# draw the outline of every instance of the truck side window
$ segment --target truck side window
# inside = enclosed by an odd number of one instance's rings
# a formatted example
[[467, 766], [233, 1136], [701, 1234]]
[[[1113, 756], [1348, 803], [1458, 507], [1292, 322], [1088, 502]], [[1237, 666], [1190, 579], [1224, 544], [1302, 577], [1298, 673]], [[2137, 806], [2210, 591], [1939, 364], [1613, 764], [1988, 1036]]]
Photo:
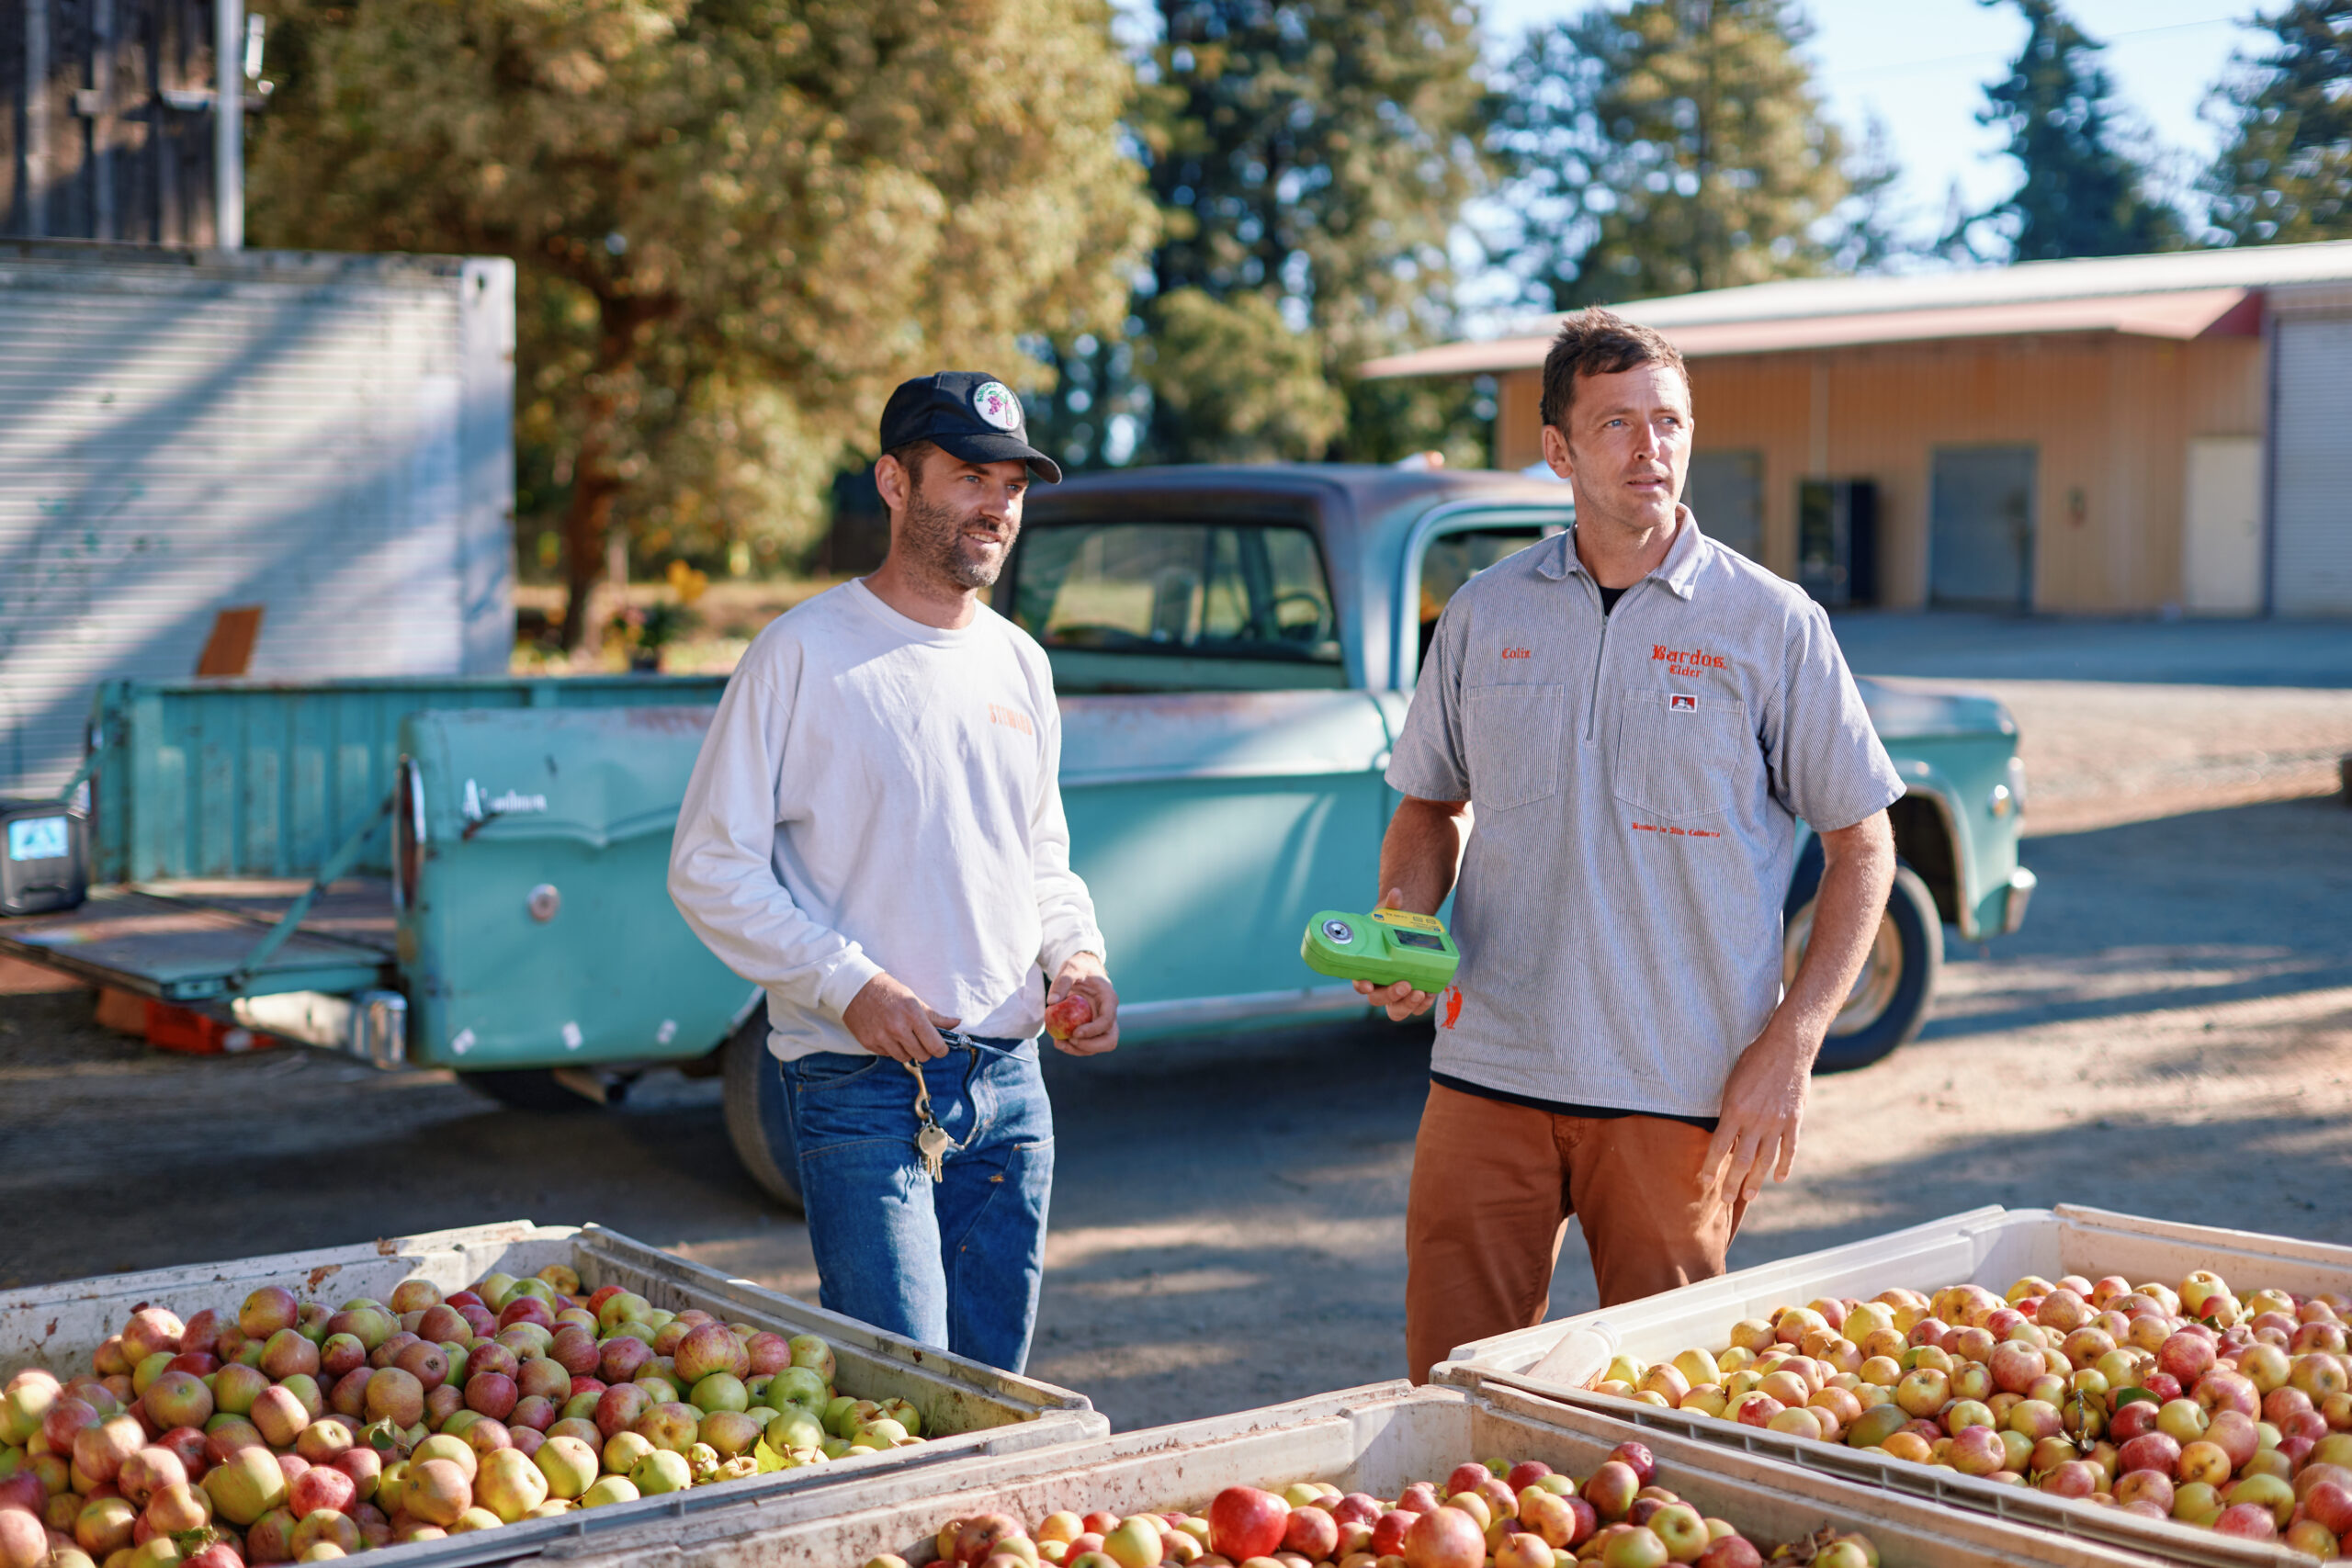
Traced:
[[1429, 543], [1421, 562], [1419, 604], [1419, 652], [1425, 660], [1441, 614], [1454, 593], [1473, 576], [1510, 556], [1535, 543], [1549, 530], [1532, 526], [1463, 531], [1443, 535]]
[[1341, 656], [1329, 590], [1316, 541], [1306, 528], [1267, 525], [1225, 525], [1182, 523], [1050, 524], [1023, 531], [1012, 618], [1049, 649], [1337, 664]]

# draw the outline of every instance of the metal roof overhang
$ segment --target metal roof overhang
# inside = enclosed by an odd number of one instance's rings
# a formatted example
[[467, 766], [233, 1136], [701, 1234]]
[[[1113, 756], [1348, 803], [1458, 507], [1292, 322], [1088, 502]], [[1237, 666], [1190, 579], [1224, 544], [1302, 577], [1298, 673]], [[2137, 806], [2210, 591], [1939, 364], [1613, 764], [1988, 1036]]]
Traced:
[[[2105, 333], [2177, 340], [2210, 335], [2250, 335], [2259, 332], [2260, 291], [2243, 287], [1931, 309], [1724, 321], [1662, 324], [1657, 328], [1689, 358], [1893, 344], [2063, 333]], [[1547, 334], [1450, 344], [1369, 361], [1360, 371], [1366, 379], [1476, 374], [1541, 367], [1553, 338]]]

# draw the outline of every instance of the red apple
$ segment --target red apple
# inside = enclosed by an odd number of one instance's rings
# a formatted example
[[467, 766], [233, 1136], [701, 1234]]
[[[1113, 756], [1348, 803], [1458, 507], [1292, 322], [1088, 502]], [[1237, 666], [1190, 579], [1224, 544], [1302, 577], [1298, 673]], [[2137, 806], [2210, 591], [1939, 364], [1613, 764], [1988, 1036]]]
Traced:
[[1447, 1478], [1443, 1490], [1448, 1496], [1477, 1491], [1482, 1483], [1491, 1479], [1491, 1472], [1482, 1464], [1473, 1461], [1467, 1461], [1455, 1467]]
[[[1292, 1509], [1287, 1515], [1282, 1545], [1283, 1550], [1299, 1553], [1312, 1562], [1326, 1561], [1333, 1556], [1340, 1540], [1340, 1525], [1331, 1514], [1321, 1507], [1307, 1506]], [[1545, 1568], [1550, 1568], [1547, 1551]]]
[[1046, 1014], [1046, 1030], [1056, 1041], [1068, 1041], [1079, 1028], [1091, 1021], [1094, 1017], [1093, 1006], [1082, 993], [1073, 990], [1047, 1008]]
[[[1418, 1517], [1407, 1534], [1403, 1556], [1409, 1568], [1481, 1568], [1487, 1557], [1485, 1534], [1468, 1514], [1457, 1508], [1444, 1507]], [[1212, 1546], [1232, 1555], [1216, 1534], [1212, 1506]]]
[[1763, 1568], [1764, 1560], [1756, 1547], [1740, 1535], [1733, 1534], [1715, 1539], [1696, 1560], [1696, 1568]]
[[1372, 1539], [1367, 1550], [1378, 1556], [1401, 1556], [1407, 1533], [1412, 1525], [1421, 1515], [1418, 1512], [1398, 1508], [1385, 1512], [1374, 1522]]
[[1624, 1464], [1634, 1472], [1641, 1486], [1650, 1486], [1656, 1482], [1657, 1467], [1654, 1453], [1644, 1444], [1637, 1441], [1627, 1441], [1618, 1445], [1608, 1456], [1608, 1461]]
[[2271, 1509], [2257, 1504], [2234, 1504], [2223, 1509], [2211, 1527], [2218, 1533], [2250, 1540], [2270, 1540], [2278, 1533]]
[[1524, 1461], [1513, 1465], [1503, 1479], [1515, 1494], [1541, 1478], [1553, 1472], [1550, 1465], [1539, 1461]]
[[[1270, 1556], [1281, 1548], [1287, 1526], [1288, 1505], [1282, 1498], [1252, 1487], [1234, 1486], [1222, 1490], [1212, 1502], [1208, 1513], [1211, 1550], [1238, 1562], [1252, 1557]], [[1476, 1568], [1484, 1556], [1484, 1539], [1472, 1526], [1472, 1536], [1477, 1550], [1469, 1568]]]
[[1613, 1523], [1623, 1519], [1631, 1507], [1642, 1483], [1636, 1472], [1623, 1461], [1611, 1460], [1602, 1463], [1585, 1483], [1581, 1495], [1601, 1519]]
[[2158, 1472], [2169, 1478], [2177, 1476], [2181, 1446], [2173, 1437], [2159, 1431], [2148, 1431], [2129, 1439], [2120, 1449], [2119, 1470], [2124, 1473], [2148, 1471]]

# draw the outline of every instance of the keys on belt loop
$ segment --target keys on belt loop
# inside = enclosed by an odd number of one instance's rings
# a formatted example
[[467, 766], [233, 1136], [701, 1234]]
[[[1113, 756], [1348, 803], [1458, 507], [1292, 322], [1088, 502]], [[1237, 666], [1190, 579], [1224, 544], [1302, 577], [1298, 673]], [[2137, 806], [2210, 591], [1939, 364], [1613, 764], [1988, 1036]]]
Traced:
[[[915, 1111], [919, 1124], [915, 1144], [929, 1178], [936, 1184], [944, 1182], [944, 1164], [946, 1154], [964, 1149], [935, 1120], [924, 1074], [918, 1064], [909, 1061], [901, 1064], [913, 1076], [916, 1084]], [[973, 1046], [973, 1043], [956, 1032], [942, 1031], [941, 1038], [951, 1045]]]

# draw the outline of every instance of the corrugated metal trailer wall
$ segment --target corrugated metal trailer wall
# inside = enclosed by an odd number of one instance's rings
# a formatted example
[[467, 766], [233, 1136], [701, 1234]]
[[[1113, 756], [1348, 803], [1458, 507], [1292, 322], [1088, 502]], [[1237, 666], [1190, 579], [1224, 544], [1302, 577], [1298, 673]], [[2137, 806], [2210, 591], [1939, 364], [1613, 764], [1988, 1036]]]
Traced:
[[[209, 245], [215, 242], [213, 174], [214, 23], [212, 0], [14, 0], [0, 8], [0, 235]], [[261, 107], [259, 91], [247, 91], [246, 110]]]
[[[1787, 577], [1795, 574], [1797, 485], [1807, 477], [1873, 479], [1880, 490], [1879, 601], [1889, 607], [1916, 607], [1928, 601], [1932, 478], [1937, 449], [2023, 446], [2036, 451], [2031, 606], [2041, 611], [2145, 612], [2182, 602], [2183, 504], [2190, 439], [2263, 434], [2264, 344], [2256, 336], [2219, 335], [2182, 342], [2114, 333], [2071, 333], [1876, 345], [1807, 352], [1716, 355], [1690, 360], [1699, 452], [1755, 452], [1762, 462], [1762, 563]], [[1507, 468], [1537, 459], [1536, 371], [1504, 378], [1497, 462]]]
[[103, 677], [186, 678], [220, 607], [260, 604], [266, 612], [250, 673], [262, 678], [503, 673], [512, 645], [513, 267], [505, 259], [201, 253], [88, 245], [0, 245], [0, 795], [61, 788], [80, 759], [93, 685]]

